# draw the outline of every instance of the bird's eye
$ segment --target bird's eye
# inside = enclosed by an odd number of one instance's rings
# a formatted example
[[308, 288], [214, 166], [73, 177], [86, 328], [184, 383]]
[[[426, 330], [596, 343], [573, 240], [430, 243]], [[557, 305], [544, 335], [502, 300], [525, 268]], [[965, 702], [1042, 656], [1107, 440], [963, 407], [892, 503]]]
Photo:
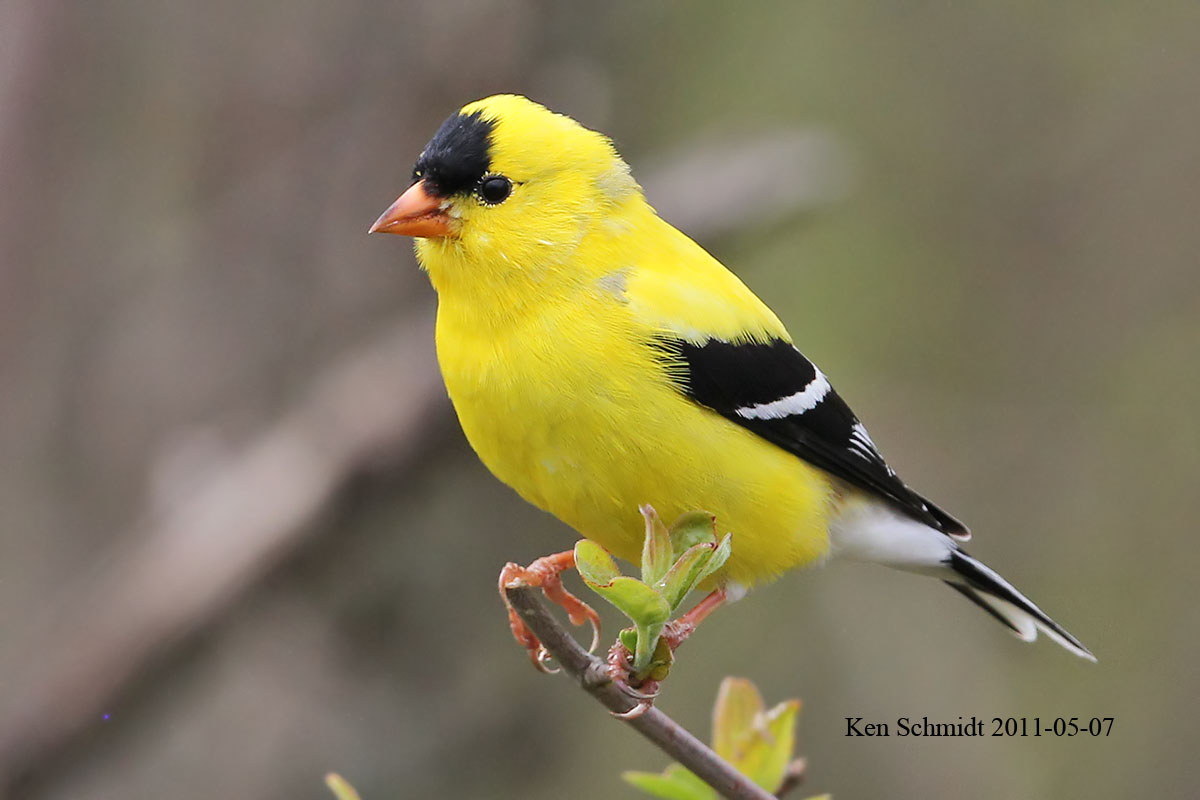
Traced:
[[502, 176], [492, 176], [484, 179], [479, 185], [478, 194], [483, 201], [491, 205], [500, 204], [511, 194], [512, 184], [510, 180]]

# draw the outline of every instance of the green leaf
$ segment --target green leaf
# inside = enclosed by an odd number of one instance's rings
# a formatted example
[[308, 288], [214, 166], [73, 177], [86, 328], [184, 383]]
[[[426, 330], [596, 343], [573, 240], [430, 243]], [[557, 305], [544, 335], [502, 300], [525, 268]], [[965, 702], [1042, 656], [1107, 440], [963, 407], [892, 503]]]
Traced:
[[800, 708], [800, 701], [792, 700], [780, 704], [765, 714], [761, 714], [755, 722], [755, 730], [745, 753], [737, 767], [766, 791], [775, 792], [783, 782], [787, 767], [793, 756], [796, 717]]
[[634, 674], [644, 675], [652, 661], [659, 636], [671, 613], [671, 607], [659, 592], [637, 579], [621, 575], [611, 556], [600, 545], [585, 539], [577, 542], [575, 550], [576, 566], [586, 584], [629, 618], [637, 628], [637, 638], [634, 650]]
[[575, 549], [576, 567], [586, 584], [611, 604], [615, 606], [639, 627], [665, 623], [669, 619], [670, 609], [659, 592], [634, 578], [621, 575], [613, 559], [604, 548], [592, 541], [586, 539], [578, 541]]
[[794, 727], [800, 704], [797, 700], [786, 701], [766, 712], [760, 693], [749, 680], [730, 677], [722, 682], [714, 712], [713, 739], [714, 750], [762, 788], [771, 792], [776, 791], [784, 780], [788, 764], [792, 761], [795, 741]]
[[737, 766], [744, 755], [754, 728], [755, 719], [763, 713], [765, 707], [760, 694], [754, 684], [747, 678], [725, 677], [720, 686], [713, 716], [713, 748], [718, 755]]
[[633, 669], [635, 677], [640, 680], [649, 675], [655, 655], [658, 651], [660, 642], [659, 638], [665, 623], [637, 625], [638, 640], [634, 653]]
[[591, 588], [633, 621], [637, 631], [637, 640], [634, 650], [634, 672], [641, 675], [650, 666], [659, 635], [670, 616], [671, 608], [661, 594], [640, 581], [626, 576], [617, 576], [605, 584], [595, 583], [585, 576], [585, 581]]
[[334, 794], [338, 800], [360, 800], [360, 797], [352, 785], [342, 777], [336, 773], [328, 773], [325, 777], [325, 782], [327, 786]]
[[587, 539], [582, 539], [576, 543], [575, 550], [576, 567], [584, 581], [593, 587], [607, 585], [621, 575], [616, 564], [609, 553], [597, 543]]
[[652, 680], [661, 682], [667, 678], [674, 659], [674, 655], [667, 641], [660, 636], [654, 646], [651, 658], [645, 670], [645, 677]]
[[[736, 769], [766, 791], [776, 793], [785, 779], [795, 743], [795, 721], [800, 708], [798, 699], [784, 702], [767, 711], [756, 687], [747, 679], [728, 677], [721, 684], [713, 715], [713, 749]], [[661, 775], [645, 773], [624, 773], [625, 780], [652, 795], [670, 800], [715, 800], [716, 795], [694, 775], [678, 764], [673, 764]], [[828, 795], [809, 800], [831, 800]]]
[[662, 774], [632, 771], [622, 772], [622, 778], [627, 782], [653, 796], [667, 800], [719, 800], [717, 793], [699, 778], [679, 764], [671, 764]]
[[725, 563], [731, 555], [732, 545], [732, 533], [727, 533], [716, 547], [710, 559], [704, 566], [703, 571], [697, 580], [697, 584], [719, 570]]
[[658, 582], [670, 567], [673, 557], [672, 543], [668, 531], [651, 505], [642, 505], [640, 510], [645, 520], [645, 536], [642, 557], [642, 581], [648, 585], [653, 585]]
[[674, 553], [680, 553], [697, 544], [717, 541], [715, 516], [705, 511], [694, 511], [683, 514], [672, 524], [669, 534]]
[[673, 611], [678, 607], [686, 596], [690, 592], [706, 573], [706, 568], [714, 554], [714, 544], [710, 542], [696, 544], [687, 549], [675, 562], [656, 586], [661, 592]]
[[663, 624], [669, 619], [670, 609], [665, 600], [658, 592], [634, 578], [625, 576], [618, 576], [606, 584], [595, 584], [588, 579], [588, 585], [610, 603], [616, 607], [640, 628]]

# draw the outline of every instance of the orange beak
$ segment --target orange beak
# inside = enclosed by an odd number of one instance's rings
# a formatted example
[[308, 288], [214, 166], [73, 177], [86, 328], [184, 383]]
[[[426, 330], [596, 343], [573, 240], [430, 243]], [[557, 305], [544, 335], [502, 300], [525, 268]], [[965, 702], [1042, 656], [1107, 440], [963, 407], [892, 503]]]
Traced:
[[418, 181], [407, 190], [377, 219], [368, 232], [373, 233], [380, 232], [405, 235], [416, 237], [437, 238], [448, 237], [454, 234], [450, 225], [450, 219], [441, 207], [443, 201], [427, 192], [423, 181]]

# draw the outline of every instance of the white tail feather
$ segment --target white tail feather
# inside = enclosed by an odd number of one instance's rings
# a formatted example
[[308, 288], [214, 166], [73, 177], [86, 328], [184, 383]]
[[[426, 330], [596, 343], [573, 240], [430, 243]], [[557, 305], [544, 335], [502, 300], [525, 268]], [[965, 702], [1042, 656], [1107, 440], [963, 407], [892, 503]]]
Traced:
[[955, 578], [947, 581], [1005, 622], [1017, 637], [1029, 642], [1036, 640], [1039, 631], [1075, 655], [1093, 662], [1098, 660], [1083, 644], [1053, 620], [1035, 604], [992, 569], [964, 552], [956, 549], [947, 565], [957, 574]]
[[1097, 659], [1085, 646], [991, 568], [959, 549], [955, 541], [946, 535], [902, 513], [885, 501], [863, 495], [847, 499], [839, 514], [829, 523], [831, 554], [848, 559], [881, 563], [894, 568], [939, 577], [1006, 625], [1017, 637], [1029, 642], [1036, 640], [1039, 631], [1072, 653], [1093, 662]]

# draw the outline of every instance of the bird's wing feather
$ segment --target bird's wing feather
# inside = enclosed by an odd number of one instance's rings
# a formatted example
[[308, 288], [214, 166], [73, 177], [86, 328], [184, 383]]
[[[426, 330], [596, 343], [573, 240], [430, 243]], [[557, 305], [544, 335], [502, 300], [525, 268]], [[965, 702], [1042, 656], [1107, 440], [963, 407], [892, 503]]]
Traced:
[[674, 384], [692, 400], [853, 485], [887, 499], [914, 518], [956, 538], [969, 538], [968, 528], [905, 485], [880, 454], [866, 430], [819, 369], [786, 340], [730, 342], [712, 337], [700, 343], [659, 332], [650, 341]]

